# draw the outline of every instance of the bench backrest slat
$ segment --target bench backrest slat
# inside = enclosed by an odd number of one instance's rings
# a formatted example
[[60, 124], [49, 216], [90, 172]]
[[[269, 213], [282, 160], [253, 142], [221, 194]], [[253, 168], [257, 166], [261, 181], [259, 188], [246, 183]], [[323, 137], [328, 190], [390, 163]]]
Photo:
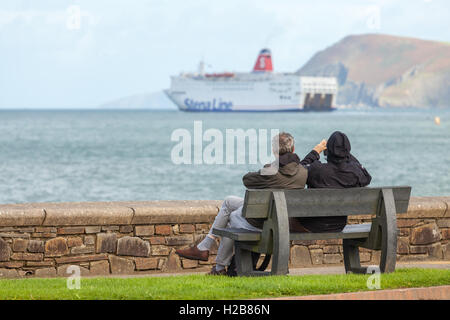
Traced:
[[[355, 188], [343, 189], [319, 189], [283, 190], [285, 195], [288, 213], [289, 217], [300, 217], [340, 216], [357, 215], [370, 215], [376, 213], [381, 195], [381, 189], [392, 189], [394, 195], [396, 210], [397, 213], [406, 213], [411, 190], [411, 187], [406, 187]], [[262, 190], [247, 190], [245, 200], [243, 211], [243, 215], [248, 218], [266, 218], [268, 215], [272, 190], [268, 189]]]

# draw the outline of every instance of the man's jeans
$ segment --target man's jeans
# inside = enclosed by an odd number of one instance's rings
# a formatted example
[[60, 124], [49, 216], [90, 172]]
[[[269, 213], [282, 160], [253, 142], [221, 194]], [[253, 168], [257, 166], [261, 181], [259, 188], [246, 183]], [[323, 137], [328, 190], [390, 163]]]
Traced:
[[[261, 231], [261, 230], [250, 225], [244, 217], [242, 217], [242, 210], [244, 199], [236, 196], [230, 196], [226, 197], [218, 214], [216, 217], [209, 234], [213, 235], [212, 230], [214, 228], [238, 228], [253, 231]], [[234, 253], [234, 240], [222, 236], [220, 243], [216, 259], [216, 263], [223, 266], [228, 266], [230, 263]]]

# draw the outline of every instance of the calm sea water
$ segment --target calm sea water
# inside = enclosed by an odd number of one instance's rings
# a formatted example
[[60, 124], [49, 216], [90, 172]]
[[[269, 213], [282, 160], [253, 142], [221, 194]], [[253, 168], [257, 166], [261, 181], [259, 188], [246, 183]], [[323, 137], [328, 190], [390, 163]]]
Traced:
[[[292, 133], [296, 140], [296, 151], [302, 157], [308, 153], [315, 144], [336, 130], [346, 132], [352, 144], [352, 152], [368, 170], [373, 178], [371, 186], [392, 185], [412, 185], [413, 195], [450, 195], [450, 111], [339, 111], [327, 113], [185, 113], [174, 111], [90, 111], [0, 111], [0, 203], [44, 202], [49, 201], [88, 201], [194, 199], [221, 199], [228, 194], [243, 195], [242, 176], [249, 170], [258, 168], [254, 165], [175, 165], [171, 159], [171, 150], [177, 144], [171, 140], [171, 133], [179, 127], [193, 132], [194, 120], [203, 120], [203, 129], [216, 128], [225, 134], [225, 129], [279, 129]], [[440, 126], [434, 123], [434, 116], [439, 116], [441, 120]]]

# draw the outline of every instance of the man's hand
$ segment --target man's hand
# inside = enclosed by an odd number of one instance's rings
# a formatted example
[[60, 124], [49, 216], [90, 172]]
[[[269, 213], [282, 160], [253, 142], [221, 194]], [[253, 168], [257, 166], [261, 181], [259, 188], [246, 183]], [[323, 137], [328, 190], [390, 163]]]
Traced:
[[327, 141], [325, 140], [323, 140], [312, 149], [314, 150], [319, 154], [325, 150], [326, 149]]

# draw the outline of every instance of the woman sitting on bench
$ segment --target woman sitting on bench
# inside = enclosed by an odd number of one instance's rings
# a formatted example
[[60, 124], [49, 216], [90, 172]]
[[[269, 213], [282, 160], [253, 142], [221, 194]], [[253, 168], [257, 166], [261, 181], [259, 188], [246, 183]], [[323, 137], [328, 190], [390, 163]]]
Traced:
[[[341, 188], [364, 187], [368, 185], [371, 181], [371, 176], [367, 171], [350, 152], [351, 148], [350, 142], [347, 136], [343, 132], [336, 131], [329, 137], [328, 141], [323, 140], [320, 145], [323, 147], [324, 154], [327, 158], [327, 163], [320, 162], [320, 152], [313, 150], [303, 159], [302, 164], [308, 169], [307, 188]], [[290, 230], [300, 232], [341, 232], [347, 223], [347, 216], [336, 216], [334, 217], [296, 218], [290, 219]]]

